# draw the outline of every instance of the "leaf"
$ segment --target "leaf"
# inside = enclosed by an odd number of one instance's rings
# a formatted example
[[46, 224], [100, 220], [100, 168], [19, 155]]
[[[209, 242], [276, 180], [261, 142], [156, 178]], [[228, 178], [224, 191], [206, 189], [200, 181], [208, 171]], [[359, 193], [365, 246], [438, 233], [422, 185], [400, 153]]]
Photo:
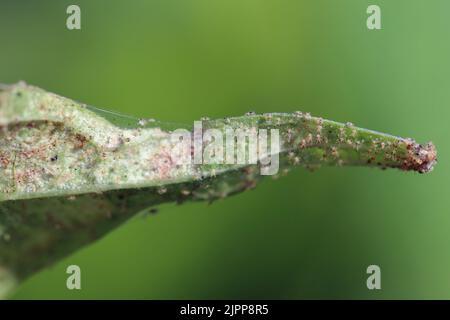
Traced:
[[[298, 165], [311, 169], [326, 165], [395, 168], [423, 173], [431, 171], [436, 161], [436, 151], [432, 143], [421, 145], [410, 139], [406, 139], [311, 116], [306, 113], [275, 113], [259, 115], [249, 113], [244, 116], [213, 120], [204, 119], [193, 127], [183, 126], [192, 139], [188, 149], [179, 146], [181, 140], [172, 140], [178, 126], [174, 124], [135, 118], [91, 107], [23, 83], [0, 86], [0, 296], [5, 294], [18, 283], [30, 275], [104, 235], [137, 213], [165, 202], [212, 201], [253, 188], [279, 156], [279, 173]], [[237, 154], [239, 150], [250, 153], [250, 146], [238, 137], [227, 140], [230, 130], [238, 130], [250, 136], [256, 132], [267, 132], [268, 152], [256, 163], [193, 163], [180, 164], [180, 160], [195, 155], [208, 156], [207, 150], [213, 150], [215, 156], [221, 148], [210, 148], [216, 142], [239, 141], [223, 154], [225, 160], [229, 150]], [[212, 129], [216, 130], [214, 138], [204, 136]], [[259, 153], [263, 150], [264, 139], [259, 142]], [[271, 140], [279, 134], [279, 145]]]

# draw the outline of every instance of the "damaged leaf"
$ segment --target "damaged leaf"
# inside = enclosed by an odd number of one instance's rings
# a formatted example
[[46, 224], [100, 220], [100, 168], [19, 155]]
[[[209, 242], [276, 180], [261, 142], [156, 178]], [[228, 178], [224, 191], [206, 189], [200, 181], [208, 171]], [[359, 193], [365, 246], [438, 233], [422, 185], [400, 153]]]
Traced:
[[[436, 150], [432, 143], [419, 144], [414, 141], [357, 127], [350, 123], [345, 124], [319, 118], [300, 112], [293, 113], [247, 114], [243, 116], [214, 120], [203, 119], [192, 126], [178, 126], [149, 119], [136, 119], [91, 107], [23, 83], [0, 86], [0, 296], [5, 294], [23, 279], [109, 232], [138, 212], [165, 202], [212, 201], [253, 188], [265, 174], [284, 172], [294, 166], [302, 166], [311, 169], [324, 165], [394, 168], [422, 173], [431, 171], [436, 161]], [[252, 137], [256, 139], [256, 147], [251, 146]], [[245, 154], [239, 162], [239, 150]], [[205, 161], [209, 156], [213, 161]]]

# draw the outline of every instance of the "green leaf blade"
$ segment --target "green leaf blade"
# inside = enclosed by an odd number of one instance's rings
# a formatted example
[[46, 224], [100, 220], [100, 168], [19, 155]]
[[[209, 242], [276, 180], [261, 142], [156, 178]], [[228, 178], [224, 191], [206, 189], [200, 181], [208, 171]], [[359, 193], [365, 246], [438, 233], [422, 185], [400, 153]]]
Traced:
[[[111, 231], [138, 212], [165, 202], [214, 201], [255, 187], [261, 179], [262, 164], [177, 164], [178, 153], [172, 152], [177, 143], [170, 139], [177, 125], [148, 120], [141, 120], [91, 107], [22, 83], [0, 88], [0, 294], [32, 274]], [[398, 169], [423, 173], [431, 171], [436, 161], [436, 149], [431, 143], [422, 145], [411, 140], [381, 133], [296, 112], [291, 114], [277, 113], [258, 115], [253, 114], [217, 120], [201, 120], [201, 133], [214, 128], [225, 140], [228, 130], [242, 129], [245, 133], [254, 130], [277, 130], [279, 137], [279, 150], [270, 147], [269, 157], [279, 157], [279, 173], [299, 165], [313, 170], [320, 166], [363, 166]], [[191, 133], [195, 134], [195, 126], [181, 126]], [[208, 142], [202, 141], [200, 152], [207, 148]]]

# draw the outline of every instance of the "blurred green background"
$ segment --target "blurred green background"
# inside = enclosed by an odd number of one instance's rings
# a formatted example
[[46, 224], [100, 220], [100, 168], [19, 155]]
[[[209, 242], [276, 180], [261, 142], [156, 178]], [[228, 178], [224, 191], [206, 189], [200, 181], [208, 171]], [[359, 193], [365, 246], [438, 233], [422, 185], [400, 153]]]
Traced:
[[[351, 121], [356, 125], [436, 144], [440, 162], [430, 175], [361, 168], [325, 168], [313, 173], [300, 169], [279, 180], [267, 179], [256, 189], [210, 205], [202, 203], [160, 206], [160, 214], [145, 218], [138, 216], [107, 236], [27, 280], [15, 294], [13, 298], [135, 298], [139, 299], [230, 298], [450, 298], [450, 208], [448, 159], [450, 143], [450, 25], [448, 0], [341, 0], [280, 0], [262, 1], [258, 0], [44, 1], [0, 1], [0, 82], [11, 83], [21, 80], [85, 103], [141, 117], [150, 117], [168, 121], [189, 123], [203, 116], [218, 117], [243, 114], [248, 111], [264, 112], [300, 110], [338, 121]], [[66, 30], [66, 6], [76, 3], [81, 7], [82, 31]], [[66, 266], [78, 264], [82, 271], [82, 291], [66, 290]], [[366, 9], [369, 4], [379, 4], [382, 14], [382, 30], [369, 31], [366, 27]], [[368, 291], [366, 269], [371, 263], [381, 266], [382, 290]]]

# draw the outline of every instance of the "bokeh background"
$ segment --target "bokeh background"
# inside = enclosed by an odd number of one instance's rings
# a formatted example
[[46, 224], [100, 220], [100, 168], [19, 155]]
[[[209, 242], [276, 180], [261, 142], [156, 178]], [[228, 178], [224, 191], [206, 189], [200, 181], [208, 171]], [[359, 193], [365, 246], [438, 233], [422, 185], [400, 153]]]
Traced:
[[[22, 80], [85, 103], [141, 117], [149, 117], [167, 121], [189, 123], [203, 116], [218, 117], [243, 114], [251, 110], [262, 112], [303, 110], [316, 115], [426, 142], [431, 139], [438, 148], [440, 162], [430, 175], [361, 168], [325, 168], [313, 173], [300, 169], [279, 180], [267, 179], [256, 189], [213, 204], [195, 203], [161, 206], [158, 215], [145, 218], [138, 216], [100, 240], [30, 278], [18, 289], [13, 298], [63, 298], [207, 299], [212, 298], [401, 298], [450, 298], [450, 206], [448, 157], [450, 150], [450, 25], [448, 0], [341, 0], [280, 0], [262, 1], [258, 0], [44, 1], [0, 1], [0, 82], [10, 83]], [[66, 6], [76, 3], [82, 8], [82, 31], [66, 30]], [[80, 265], [82, 272], [82, 291], [66, 290], [66, 268], [70, 264]], [[371, 264], [380, 265], [382, 274], [382, 291], [371, 291], [366, 288], [366, 267]], [[369, 4], [378, 4], [382, 11], [382, 30], [370, 31], [366, 28], [366, 9]]]

